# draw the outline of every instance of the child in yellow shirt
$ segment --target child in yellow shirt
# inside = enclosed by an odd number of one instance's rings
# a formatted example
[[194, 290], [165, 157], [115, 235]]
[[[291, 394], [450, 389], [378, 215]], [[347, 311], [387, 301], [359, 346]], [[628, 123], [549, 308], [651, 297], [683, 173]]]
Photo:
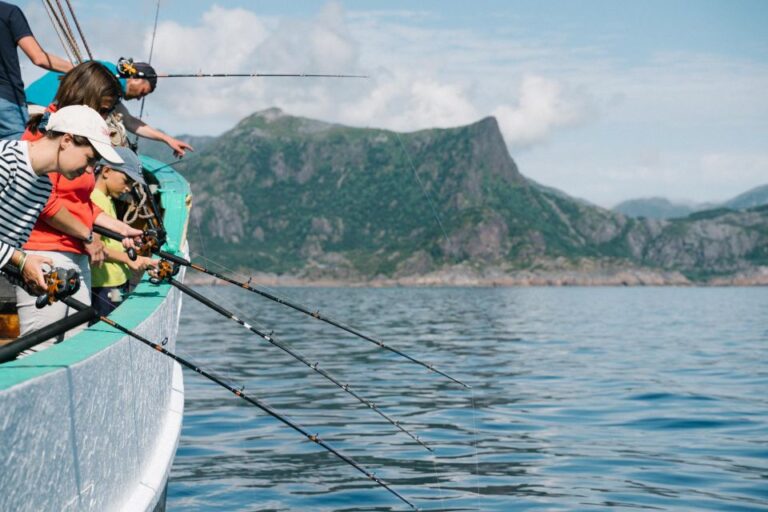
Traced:
[[[128, 282], [131, 271], [143, 271], [157, 266], [157, 261], [140, 255], [134, 262], [130, 260], [121, 243], [104, 237], [103, 241], [106, 255], [105, 262], [100, 266], [96, 266], [91, 269], [92, 277], [92, 305], [99, 315], [105, 316], [115, 309], [122, 299], [122, 294]], [[131, 184], [135, 181], [144, 184], [139, 159], [133, 151], [124, 147], [114, 147], [115, 151], [125, 160], [123, 164], [114, 164], [103, 161], [98, 162], [96, 169], [96, 183], [90, 199], [109, 216], [116, 218], [116, 211], [114, 200], [121, 195], [130, 191]]]

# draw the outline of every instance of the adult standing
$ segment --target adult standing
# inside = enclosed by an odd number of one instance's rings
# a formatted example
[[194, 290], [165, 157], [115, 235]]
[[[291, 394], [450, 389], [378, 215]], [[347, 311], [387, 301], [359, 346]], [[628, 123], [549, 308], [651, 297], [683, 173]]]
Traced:
[[19, 139], [24, 131], [28, 116], [26, 101], [17, 48], [21, 49], [35, 65], [48, 70], [66, 72], [74, 67], [69, 61], [48, 53], [37, 42], [21, 9], [17, 6], [0, 1], [0, 139]]

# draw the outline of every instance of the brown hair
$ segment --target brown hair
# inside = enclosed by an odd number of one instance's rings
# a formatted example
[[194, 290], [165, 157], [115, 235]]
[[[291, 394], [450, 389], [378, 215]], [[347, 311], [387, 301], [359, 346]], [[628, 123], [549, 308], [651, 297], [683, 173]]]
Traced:
[[[80, 135], [70, 134], [72, 138], [73, 142], [76, 146], [89, 146], [93, 147], [88, 138]], [[54, 131], [46, 131], [44, 135], [46, 139], [55, 139], [64, 135], [64, 132]], [[94, 149], [94, 153], [98, 156], [98, 152]]]
[[[62, 77], [54, 101], [58, 108], [74, 105], [86, 105], [99, 112], [104, 101], [111, 99], [114, 105], [119, 101], [122, 94], [122, 88], [117, 78], [103, 65], [96, 61], [87, 61], [76, 66]], [[33, 134], [39, 132], [38, 125], [42, 118], [42, 113], [30, 117], [27, 126]]]

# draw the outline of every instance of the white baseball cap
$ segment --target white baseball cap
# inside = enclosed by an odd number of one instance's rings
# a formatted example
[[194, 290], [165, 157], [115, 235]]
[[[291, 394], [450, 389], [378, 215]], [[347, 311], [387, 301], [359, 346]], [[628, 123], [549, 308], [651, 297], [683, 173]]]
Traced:
[[47, 131], [53, 131], [86, 137], [94, 148], [103, 159], [111, 163], [118, 164], [124, 163], [123, 159], [118, 155], [111, 144], [109, 128], [103, 118], [93, 109], [84, 105], [73, 105], [62, 108], [51, 114], [46, 127]]

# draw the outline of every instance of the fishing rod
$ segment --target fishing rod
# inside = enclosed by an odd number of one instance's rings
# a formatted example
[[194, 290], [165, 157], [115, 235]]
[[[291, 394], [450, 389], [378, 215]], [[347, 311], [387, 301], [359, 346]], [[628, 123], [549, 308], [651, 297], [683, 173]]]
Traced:
[[408, 436], [417, 443], [431, 452], [435, 451], [415, 435], [401, 425], [399, 421], [395, 420], [380, 410], [376, 404], [361, 396], [350, 388], [349, 384], [343, 383], [326, 371], [320, 368], [318, 362], [312, 363], [303, 356], [278, 340], [271, 332], [267, 334], [242, 320], [226, 309], [215, 303], [206, 297], [178, 281], [174, 277], [179, 271], [179, 266], [165, 259], [161, 259], [156, 270], [152, 272], [150, 280], [154, 285], [166, 282], [213, 310], [225, 317], [232, 320], [288, 354], [351, 395]]
[[336, 74], [289, 73], [192, 73], [162, 74], [158, 73], [154, 75], [146, 75], [147, 78], [151, 77], [162, 78], [218, 78], [241, 77], [265, 78], [286, 77], [311, 78], [356, 78], [365, 79], [370, 78], [366, 75]]
[[307, 315], [336, 327], [372, 343], [384, 349], [397, 354], [416, 364], [420, 365], [468, 389], [472, 386], [465, 383], [436, 368], [433, 364], [421, 361], [385, 343], [339, 321], [321, 314], [319, 310], [312, 311], [285, 298], [276, 295], [252, 285], [250, 280], [246, 282], [238, 281], [173, 254], [158, 249], [154, 252], [160, 257], [181, 265], [189, 267], [247, 290], [273, 301], [291, 308]]
[[[318, 434], [310, 434], [302, 427], [288, 419], [258, 399], [247, 394], [241, 389], [236, 388], [192, 362], [185, 359], [165, 349], [162, 345], [153, 342], [133, 331], [119, 324], [107, 317], [95, 314], [94, 317], [103, 322], [150, 347], [170, 358], [187, 368], [199, 374], [226, 389], [238, 397], [255, 406], [320, 446], [360, 472], [409, 506], [414, 510], [419, 510], [415, 505], [374, 474], [363, 467], [348, 456], [340, 452], [321, 439]], [[66, 297], [61, 301], [80, 312], [90, 307], [71, 297]]]
[[289, 73], [205, 73], [201, 72], [193, 73], [150, 73], [137, 69], [132, 58], [121, 58], [118, 61], [117, 68], [121, 78], [139, 78], [143, 79], [162, 78], [223, 78], [238, 77], [265, 78], [286, 77], [309, 78], [358, 78], [365, 79], [370, 78], [366, 75], [342, 74]]
[[[192, 262], [184, 258], [160, 249], [161, 245], [150, 232], [145, 232], [140, 252], [148, 250], [164, 259], [176, 264], [192, 268], [198, 271], [212, 276], [286, 306], [319, 320], [334, 326], [374, 344], [384, 349], [397, 354], [406, 359], [446, 378], [468, 389], [472, 386], [465, 383], [436, 368], [433, 364], [421, 361], [383, 342], [328, 316], [321, 314], [319, 310], [312, 311], [287, 299], [271, 293], [252, 285], [250, 280], [246, 282], [238, 281], [229, 277]], [[95, 225], [94, 232], [113, 238], [120, 235]]]

